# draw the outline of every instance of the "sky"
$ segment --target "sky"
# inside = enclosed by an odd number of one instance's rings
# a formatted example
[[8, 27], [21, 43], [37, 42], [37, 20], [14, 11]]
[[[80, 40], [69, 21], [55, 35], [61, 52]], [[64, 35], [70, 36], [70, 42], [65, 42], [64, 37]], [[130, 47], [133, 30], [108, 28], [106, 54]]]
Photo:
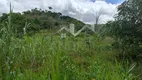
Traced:
[[[104, 1], [108, 3], [115, 4], [121, 3], [125, 0], [102, 0], [100, 1]], [[94, 2], [98, 0], [89, 0]]]
[[27, 10], [33, 9], [35, 8], [39, 8], [43, 10], [49, 10], [48, 8], [50, 5], [53, 9], [51, 10], [54, 12], [60, 12], [64, 15], [67, 15], [82, 21], [89, 24], [93, 24], [95, 21], [95, 17], [100, 13], [101, 13], [101, 17], [100, 18], [99, 23], [106, 23], [107, 21], [114, 20], [113, 16], [117, 13], [117, 6], [121, 4], [124, 0], [0, 0], [0, 14], [4, 13], [8, 13], [9, 11], [9, 6], [10, 2], [12, 3], [13, 11], [16, 12], [21, 12]]

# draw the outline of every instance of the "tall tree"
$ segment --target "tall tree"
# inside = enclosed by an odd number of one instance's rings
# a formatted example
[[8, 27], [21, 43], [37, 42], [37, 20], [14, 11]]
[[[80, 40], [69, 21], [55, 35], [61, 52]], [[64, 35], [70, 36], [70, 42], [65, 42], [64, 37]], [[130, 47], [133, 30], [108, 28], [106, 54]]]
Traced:
[[118, 8], [118, 13], [115, 17], [116, 20], [113, 22], [111, 22], [107, 23], [108, 30], [111, 35], [111, 36], [115, 37], [116, 40], [118, 40], [119, 46], [123, 50], [122, 54], [124, 51], [124, 50], [127, 51], [127, 54], [130, 55], [129, 53], [133, 54], [131, 55], [139, 56], [142, 51], [141, 47], [140, 47], [142, 44], [142, 7], [141, 3], [142, 5], [142, 0], [127, 0], [121, 4]]

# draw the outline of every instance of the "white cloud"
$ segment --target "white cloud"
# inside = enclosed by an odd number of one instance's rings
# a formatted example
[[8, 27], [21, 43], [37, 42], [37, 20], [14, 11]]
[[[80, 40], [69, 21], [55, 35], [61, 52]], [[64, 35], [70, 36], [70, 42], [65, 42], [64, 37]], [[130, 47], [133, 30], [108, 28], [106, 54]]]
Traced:
[[54, 9], [51, 11], [60, 12], [65, 15], [68, 15], [75, 18], [84, 21], [82, 22], [90, 23], [94, 23], [95, 17], [94, 15], [101, 10], [103, 11], [103, 13], [100, 20], [101, 23], [105, 22], [109, 20], [113, 20], [113, 15], [117, 13], [117, 9], [115, 8], [119, 5], [118, 4], [114, 4], [106, 3], [105, 1], [101, 1], [97, 0], [96, 2], [92, 2], [89, 0], [0, 0], [0, 13], [7, 12], [8, 12], [9, 8], [9, 3], [11, 2], [14, 8], [14, 11], [17, 12], [23, 12], [21, 11], [32, 9], [36, 7], [36, 8], [47, 9], [48, 9], [49, 5], [50, 6]]
[[0, 14], [4, 12], [8, 12], [7, 0], [0, 0]]

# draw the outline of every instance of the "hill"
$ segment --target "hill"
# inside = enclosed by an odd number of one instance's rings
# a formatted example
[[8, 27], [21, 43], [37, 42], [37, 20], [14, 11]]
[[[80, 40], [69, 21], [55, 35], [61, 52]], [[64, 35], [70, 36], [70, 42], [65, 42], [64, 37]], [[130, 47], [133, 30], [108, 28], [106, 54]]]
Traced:
[[[78, 29], [85, 25], [86, 24], [78, 20], [68, 16], [65, 16], [60, 13], [53, 12], [45, 10], [43, 10], [35, 8], [35, 9], [30, 10], [22, 12], [23, 13], [12, 13], [12, 23], [11, 21], [13, 28], [14, 26], [15, 32], [16, 33], [18, 33], [18, 36], [22, 36], [23, 32], [24, 33], [23, 29], [26, 28], [26, 32], [28, 32], [30, 34], [36, 31], [38, 31], [44, 29], [48, 29], [53, 30], [58, 29], [61, 27], [59, 26], [65, 25], [69, 25], [71, 23], [75, 24], [76, 28], [77, 29]], [[0, 17], [0, 23], [5, 24], [3, 25], [7, 25], [6, 23], [8, 20], [8, 16], [10, 15], [6, 13], [2, 13], [4, 14]]]

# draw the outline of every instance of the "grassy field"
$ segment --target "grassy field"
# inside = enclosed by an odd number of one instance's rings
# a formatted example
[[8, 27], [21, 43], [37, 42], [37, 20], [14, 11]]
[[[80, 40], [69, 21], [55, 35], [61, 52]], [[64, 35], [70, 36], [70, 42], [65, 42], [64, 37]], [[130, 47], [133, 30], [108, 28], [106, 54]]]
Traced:
[[135, 66], [135, 64], [130, 64], [129, 61], [119, 60], [119, 62], [116, 58], [118, 52], [114, 50], [111, 45], [113, 41], [114, 40], [108, 37], [103, 38], [97, 34], [87, 35], [83, 33], [78, 36], [79, 37], [74, 37], [70, 35], [65, 38], [61, 38], [60, 35], [49, 36], [48, 31], [40, 32], [37, 33], [31, 36], [26, 35], [21, 38], [16, 38], [16, 33], [13, 32], [14, 27], [12, 27], [11, 22], [11, 15], [10, 15], [6, 26], [1, 26], [0, 33], [0, 80], [136, 80], [136, 77], [132, 72]]
[[26, 35], [21, 39], [16, 38], [8, 36], [3, 37], [0, 41], [0, 54], [1, 52], [0, 61], [0, 80], [136, 80], [135, 76], [133, 75], [131, 71], [133, 70], [134, 64], [130, 65], [128, 61], [119, 62], [115, 59], [115, 55], [117, 52], [113, 50], [111, 44], [113, 40], [109, 38], [101, 38], [100, 36], [96, 35], [92, 35], [87, 37], [83, 35], [83, 34], [77, 37], [69, 36], [65, 37], [67, 38], [62, 38], [58, 35], [53, 36], [49, 36], [45, 33], [38, 33], [32, 36], [26, 36]]

